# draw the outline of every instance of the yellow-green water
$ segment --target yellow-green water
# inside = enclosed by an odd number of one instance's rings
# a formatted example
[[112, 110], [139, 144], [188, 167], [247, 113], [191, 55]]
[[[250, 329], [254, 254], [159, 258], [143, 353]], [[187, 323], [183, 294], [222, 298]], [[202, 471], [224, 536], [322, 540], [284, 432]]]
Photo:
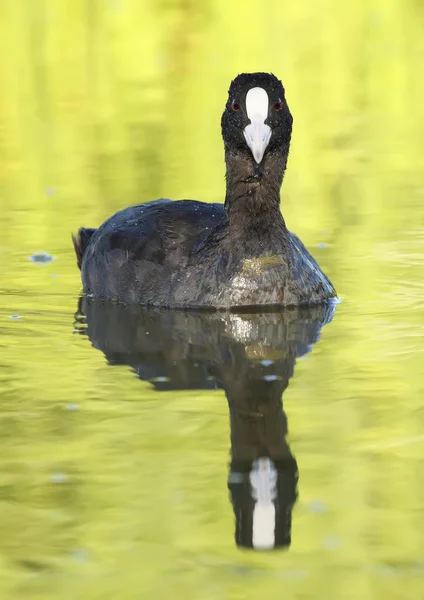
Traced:
[[[191, 599], [322, 598], [329, 599], [420, 598], [424, 592], [423, 457], [424, 201], [424, 4], [418, 0], [303, 1], [137, 0], [0, 0], [0, 599], [5, 600], [184, 598]], [[108, 366], [103, 354], [73, 332], [80, 282], [69, 234], [80, 225], [95, 226], [117, 209], [159, 196], [222, 200], [224, 171], [219, 121], [230, 79], [240, 71], [270, 70], [283, 79], [294, 120], [293, 144], [281, 203], [287, 223], [303, 239], [333, 281], [344, 301], [306, 361], [299, 361], [283, 402], [289, 424], [289, 443], [299, 465], [299, 499], [293, 513], [291, 550], [263, 554], [238, 550], [233, 542], [234, 520], [226, 486], [229, 451], [228, 407], [223, 391], [154, 392], [125, 366]], [[57, 258], [47, 265], [36, 265], [27, 259], [39, 249]]]

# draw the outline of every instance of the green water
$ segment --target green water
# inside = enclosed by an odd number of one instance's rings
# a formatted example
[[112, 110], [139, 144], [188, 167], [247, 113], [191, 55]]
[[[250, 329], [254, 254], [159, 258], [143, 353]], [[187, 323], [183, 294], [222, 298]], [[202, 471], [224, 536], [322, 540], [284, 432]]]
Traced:
[[[423, 455], [424, 199], [424, 4], [417, 0], [302, 1], [146, 0], [0, 0], [0, 599], [8, 600], [184, 598], [196, 600], [266, 598], [352, 600], [420, 598], [424, 592]], [[299, 468], [298, 500], [293, 509], [291, 548], [268, 554], [239, 549], [234, 542], [234, 515], [227, 488], [230, 441], [229, 408], [223, 390], [155, 391], [151, 383], [138, 379], [128, 364], [109, 366], [102, 349], [93, 348], [87, 335], [79, 335], [74, 320], [81, 285], [69, 236], [79, 225], [96, 226], [118, 208], [160, 196], [223, 200], [224, 168], [219, 122], [229, 82], [239, 71], [270, 70], [283, 79], [294, 120], [293, 143], [281, 202], [288, 226], [302, 238], [334, 283], [343, 301], [306, 359], [298, 360], [283, 402], [289, 429], [288, 443]], [[271, 346], [260, 340], [250, 351], [250, 360], [269, 356]], [[56, 258], [48, 264], [34, 264], [28, 258], [41, 249]], [[225, 325], [240, 345], [241, 326]]]

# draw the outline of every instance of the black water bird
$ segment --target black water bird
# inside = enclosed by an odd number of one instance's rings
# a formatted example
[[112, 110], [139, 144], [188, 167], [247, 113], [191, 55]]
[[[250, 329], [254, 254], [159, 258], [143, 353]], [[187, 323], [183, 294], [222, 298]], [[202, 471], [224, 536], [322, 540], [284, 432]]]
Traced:
[[297, 236], [289, 231], [280, 210], [280, 190], [288, 158], [292, 126], [292, 117], [286, 101], [283, 85], [274, 75], [265, 73], [240, 74], [231, 82], [228, 98], [222, 118], [222, 135], [225, 147], [226, 179], [225, 204], [207, 203], [191, 200], [173, 201], [162, 199], [127, 208], [116, 213], [96, 229], [81, 228], [73, 238], [78, 264], [81, 269], [84, 293], [100, 298], [114, 299], [124, 303], [171, 307], [205, 307], [224, 308], [271, 305], [287, 306], [322, 303], [337, 296], [334, 287]]

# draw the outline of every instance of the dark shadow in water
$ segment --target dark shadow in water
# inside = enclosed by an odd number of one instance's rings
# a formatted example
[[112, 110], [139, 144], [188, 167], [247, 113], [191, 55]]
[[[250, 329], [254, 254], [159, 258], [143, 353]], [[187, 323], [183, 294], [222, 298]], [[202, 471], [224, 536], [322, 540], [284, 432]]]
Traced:
[[290, 546], [291, 541], [291, 526], [292, 510], [297, 497], [298, 468], [286, 439], [288, 429], [286, 415], [283, 409], [282, 396], [294, 371], [296, 359], [310, 351], [311, 345], [318, 341], [321, 328], [332, 319], [335, 309], [334, 304], [274, 312], [247, 313], [189, 312], [117, 306], [82, 297], [76, 319], [77, 331], [88, 336], [95, 348], [102, 351], [110, 365], [130, 365], [141, 380], [149, 381], [157, 390], [212, 389], [223, 388], [228, 400], [231, 430], [231, 459], [228, 482], [235, 519], [235, 538], [237, 545], [257, 549], [267, 549]]

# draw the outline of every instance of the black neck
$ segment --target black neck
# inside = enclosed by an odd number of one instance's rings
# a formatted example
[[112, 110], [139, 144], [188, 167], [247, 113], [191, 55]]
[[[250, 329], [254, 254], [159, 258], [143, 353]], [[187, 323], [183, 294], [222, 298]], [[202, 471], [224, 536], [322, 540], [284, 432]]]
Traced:
[[288, 152], [288, 147], [286, 152], [271, 152], [267, 154], [261, 164], [257, 165], [249, 154], [226, 151], [226, 195], [225, 206], [230, 228], [235, 233], [240, 230], [247, 234], [251, 231], [259, 234], [263, 231], [269, 231], [277, 229], [286, 229], [285, 223], [280, 210], [280, 189], [286, 167]]

